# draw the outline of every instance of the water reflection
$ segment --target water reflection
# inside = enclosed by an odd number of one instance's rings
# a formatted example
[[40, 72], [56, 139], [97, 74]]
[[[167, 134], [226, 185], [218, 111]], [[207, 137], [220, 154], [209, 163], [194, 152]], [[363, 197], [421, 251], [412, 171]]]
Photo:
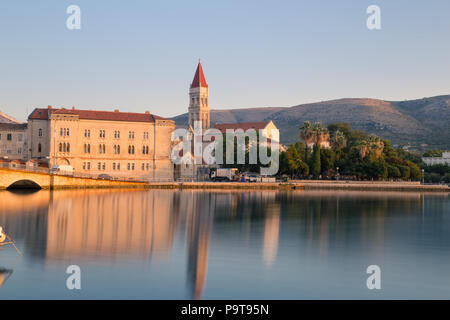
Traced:
[[[32, 263], [50, 263], [57, 261], [94, 261], [105, 263], [130, 259], [134, 261], [165, 261], [167, 266], [183, 263], [173, 257], [174, 243], [181, 240], [184, 245], [186, 278], [189, 298], [199, 299], [203, 297], [208, 276], [208, 265], [212, 260], [211, 256], [220, 258], [225, 265], [234, 254], [247, 262], [231, 266], [237, 271], [250, 264], [250, 269], [262, 267], [277, 272], [277, 265], [294, 257], [311, 256], [328, 259], [338, 252], [344, 257], [363, 250], [383, 261], [387, 250], [409, 245], [408, 241], [435, 241], [441, 250], [449, 250], [450, 222], [446, 213], [450, 209], [449, 194], [338, 192], [305, 192], [301, 191], [287, 192], [268, 191], [254, 192], [215, 192], [166, 190], [144, 191], [131, 191], [80, 190], [76, 191], [43, 191], [26, 195], [0, 192], [0, 225], [22, 245], [26, 260]], [[0, 287], [13, 270], [0, 269]], [[402, 231], [408, 225], [408, 234], [403, 238], [398, 237], [398, 232]], [[226, 283], [229, 279], [220, 279]]]

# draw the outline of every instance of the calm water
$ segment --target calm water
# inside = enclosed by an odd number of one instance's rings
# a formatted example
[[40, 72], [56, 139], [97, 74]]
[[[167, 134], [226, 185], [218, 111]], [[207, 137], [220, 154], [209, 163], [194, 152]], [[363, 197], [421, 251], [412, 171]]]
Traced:
[[[271, 191], [253, 192], [155, 191], [85, 191], [41, 191], [25, 196], [0, 191], [0, 223], [15, 240], [24, 254], [21, 258], [11, 246], [0, 248], [0, 299], [34, 298], [45, 299], [129, 299], [296, 299], [361, 298], [365, 299], [416, 298], [450, 298], [450, 194], [433, 194], [382, 192], [285, 192]], [[81, 266], [81, 290], [69, 291], [66, 287], [66, 267], [73, 264]], [[366, 286], [366, 267], [373, 264], [381, 266], [381, 290], [368, 290]]]

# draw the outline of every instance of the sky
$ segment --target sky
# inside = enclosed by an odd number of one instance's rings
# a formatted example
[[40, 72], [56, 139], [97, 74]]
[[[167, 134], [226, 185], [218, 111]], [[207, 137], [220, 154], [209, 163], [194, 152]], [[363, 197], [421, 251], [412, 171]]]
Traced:
[[[0, 110], [23, 121], [35, 107], [58, 107], [139, 112], [149, 111], [160, 116], [169, 117], [187, 112], [189, 87], [200, 57], [210, 89], [211, 109], [262, 107], [287, 107], [310, 102], [356, 97], [403, 100], [450, 94], [450, 0], [419, 1], [397, 0], [317, 0], [313, 1], [219, 0], [163, 0], [159, 1], [139, 0], [49, 0], [31, 1], [16, 0], [0, 2]], [[378, 5], [381, 10], [381, 30], [369, 30], [366, 25], [368, 5]], [[81, 8], [81, 30], [70, 30], [66, 27], [67, 9], [72, 4]]]

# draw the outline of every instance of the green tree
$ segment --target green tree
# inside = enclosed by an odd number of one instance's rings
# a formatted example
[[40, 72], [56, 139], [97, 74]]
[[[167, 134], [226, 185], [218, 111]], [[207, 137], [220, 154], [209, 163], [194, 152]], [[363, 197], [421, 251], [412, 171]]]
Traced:
[[321, 166], [320, 149], [320, 144], [315, 144], [313, 148], [313, 154], [311, 164], [311, 173], [316, 179], [321, 173]]
[[393, 165], [388, 165], [387, 170], [388, 168], [388, 177], [394, 179], [398, 179], [402, 176], [400, 171], [399, 168]]

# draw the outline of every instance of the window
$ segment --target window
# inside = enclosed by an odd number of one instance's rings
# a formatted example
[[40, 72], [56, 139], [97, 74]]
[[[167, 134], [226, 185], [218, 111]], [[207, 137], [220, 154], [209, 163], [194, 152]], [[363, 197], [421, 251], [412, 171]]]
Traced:
[[106, 137], [106, 133], [105, 130], [100, 130], [99, 133], [99, 137], [101, 138], [105, 138]]
[[86, 170], [86, 162], [83, 162], [83, 170]]
[[135, 148], [133, 145], [131, 150], [132, 152], [132, 154], [135, 154]]
[[64, 136], [66, 136], [66, 128], [64, 128]]
[[1, 139], [1, 133], [0, 135], [0, 141]]
[[147, 140], [149, 137], [149, 133], [148, 132], [144, 132], [144, 140]]
[[146, 146], [146, 154], [149, 154], [149, 148], [150, 147]]
[[69, 133], [69, 128], [67, 128], [67, 136], [71, 135]]
[[21, 154], [22, 152], [22, 148], [18, 148], [18, 154]]
[[88, 162], [87, 165], [87, 169], [90, 170], [90, 162]]
[[132, 163], [132, 170], [135, 170], [135, 165], [136, 164]]
[[143, 162], [141, 168], [143, 172], [145, 169], [145, 167], [143, 166], [145, 166]]
[[38, 131], [38, 136], [41, 137], [42, 137], [43, 133], [42, 128], [39, 128]]
[[98, 170], [101, 170], [101, 164], [102, 163], [98, 162]]
[[13, 134], [9, 133], [7, 135], [7, 140], [10, 141], [12, 140], [12, 135]]
[[87, 153], [87, 144], [84, 144], [84, 153]]
[[67, 152], [70, 152], [70, 143], [67, 143]]
[[116, 170], [116, 163], [113, 163], [112, 168], [114, 170]]
[[148, 162], [146, 165], [146, 170], [149, 171], [150, 166]]
[[127, 164], [127, 169], [130, 170], [130, 163]]
[[20, 143], [23, 139], [23, 134], [19, 133], [18, 136], [18, 141], [20, 141]]
[[103, 162], [102, 169], [103, 170], [105, 170], [106, 166], [105, 162], [104, 164]]
[[88, 130], [88, 137], [90, 137], [90, 130]]
[[117, 170], [120, 170], [120, 163], [117, 163]]
[[117, 154], [120, 154], [120, 145], [117, 145]]
[[63, 143], [63, 152], [66, 152], [66, 143]]
[[87, 153], [90, 153], [90, 144], [88, 144], [87, 147]]
[[38, 152], [41, 153], [42, 149], [41, 143], [39, 143], [38, 146]]
[[84, 133], [84, 137], [87, 137], [87, 130], [85, 128]]
[[59, 152], [62, 152], [62, 143], [59, 143]]
[[134, 131], [129, 131], [129, 139], [134, 139]]

